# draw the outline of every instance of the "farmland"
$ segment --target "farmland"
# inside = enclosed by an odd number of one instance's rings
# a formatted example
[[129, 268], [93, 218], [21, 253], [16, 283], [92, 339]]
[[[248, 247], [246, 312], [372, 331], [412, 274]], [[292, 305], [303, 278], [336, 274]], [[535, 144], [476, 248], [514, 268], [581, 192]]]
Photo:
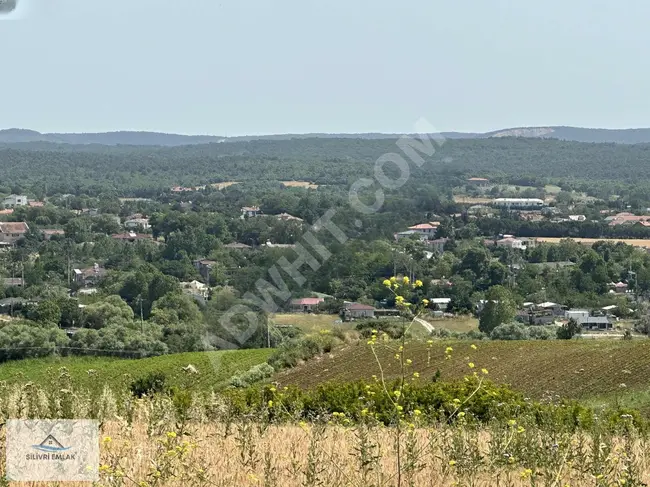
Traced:
[[[597, 242], [601, 241], [617, 243], [622, 243], [641, 248], [650, 248], [650, 239], [621, 239], [599, 238], [572, 238], [570, 239], [585, 245], [592, 245]], [[566, 239], [565, 238], [551, 237], [536, 237], [537, 242], [556, 244]]]
[[[632, 341], [614, 340], [554, 341], [495, 341], [479, 343], [476, 351], [472, 349], [469, 342], [437, 342], [429, 352], [424, 342], [414, 342], [406, 346], [408, 358], [413, 359], [413, 370], [419, 372], [423, 378], [430, 377], [439, 369], [443, 380], [461, 378], [468, 373], [468, 361], [474, 363], [478, 369], [488, 368], [490, 380], [511, 384], [513, 388], [538, 399], [550, 394], [568, 398], [583, 399], [619, 393], [621, 383], [626, 384], [626, 390], [637, 391], [647, 388], [650, 383], [650, 348], [645, 340]], [[326, 381], [348, 381], [358, 379], [369, 379], [380, 372], [369, 346], [364, 341], [343, 347], [316, 361], [311, 361], [294, 369], [277, 374], [276, 378], [282, 385], [295, 384], [305, 387], [311, 387]], [[398, 365], [393, 358], [395, 350], [379, 343], [377, 352], [387, 377], [397, 377], [399, 373]], [[450, 360], [443, 359], [446, 345], [454, 349]]]
[[[161, 372], [165, 374], [171, 386], [190, 386], [203, 390], [207, 390], [225, 385], [230, 377], [266, 361], [272, 350], [268, 349], [216, 352], [198, 352], [177, 354], [143, 359], [121, 359], [102, 357], [73, 357], [34, 359], [6, 362], [0, 366], [0, 381], [4, 381], [8, 384], [32, 382], [38, 385], [44, 385], [48, 383], [53, 374], [57, 374], [60, 368], [65, 367], [71, 375], [73, 383], [77, 388], [92, 390], [101, 389], [106, 385], [117, 390], [129, 384], [132, 379], [144, 376], [150, 372]], [[190, 377], [181, 369], [190, 364], [194, 365], [199, 373]]]
[[493, 200], [492, 198], [478, 197], [474, 197], [458, 195], [454, 195], [453, 199], [455, 203], [462, 204], [469, 204], [473, 205], [480, 204], [490, 204]]

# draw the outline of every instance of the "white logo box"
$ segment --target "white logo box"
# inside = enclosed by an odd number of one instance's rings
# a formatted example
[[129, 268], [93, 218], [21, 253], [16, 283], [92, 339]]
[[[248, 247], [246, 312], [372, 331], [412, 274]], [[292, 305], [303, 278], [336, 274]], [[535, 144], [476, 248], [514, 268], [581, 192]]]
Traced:
[[97, 481], [99, 477], [99, 423], [93, 420], [13, 420], [7, 420], [6, 449], [6, 469], [7, 479], [11, 481]]

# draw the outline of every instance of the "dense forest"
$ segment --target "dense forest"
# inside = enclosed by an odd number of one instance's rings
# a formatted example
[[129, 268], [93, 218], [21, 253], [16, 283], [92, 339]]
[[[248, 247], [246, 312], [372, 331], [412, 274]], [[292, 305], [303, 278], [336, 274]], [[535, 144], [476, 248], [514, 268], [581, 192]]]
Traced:
[[[323, 185], [347, 185], [360, 177], [373, 177], [375, 160], [386, 153], [400, 152], [394, 139], [315, 139], [266, 140], [171, 147], [72, 145], [38, 142], [0, 146], [0, 180], [7, 186], [29, 187], [34, 184], [47, 184], [49, 194], [112, 190], [127, 194], [159, 191], [174, 185], [195, 185], [221, 181], [306, 180]], [[423, 156], [426, 162], [421, 168], [411, 167], [419, 182], [440, 185], [457, 185], [468, 175], [480, 175], [503, 180], [516, 177], [561, 182], [565, 185], [591, 182], [588, 186], [614, 185], [613, 189], [626, 190], [623, 184], [616, 189], [615, 183], [645, 184], [647, 163], [650, 158], [650, 144], [627, 145], [607, 144], [591, 144], [543, 139], [494, 138], [488, 139], [447, 140], [432, 157]]]

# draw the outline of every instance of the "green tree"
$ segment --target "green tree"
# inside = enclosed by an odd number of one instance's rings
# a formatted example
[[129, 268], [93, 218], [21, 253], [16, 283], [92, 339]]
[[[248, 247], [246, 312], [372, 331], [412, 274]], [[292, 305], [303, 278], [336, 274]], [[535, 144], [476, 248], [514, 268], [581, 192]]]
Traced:
[[581, 333], [582, 329], [575, 319], [570, 319], [568, 322], [557, 329], [557, 338], [563, 340], [570, 340], [575, 336]]
[[479, 330], [484, 333], [489, 334], [498, 326], [502, 324], [511, 322], [514, 318], [516, 313], [516, 304], [510, 291], [501, 285], [490, 287], [486, 294], [486, 301], [483, 309], [480, 314], [479, 321]]

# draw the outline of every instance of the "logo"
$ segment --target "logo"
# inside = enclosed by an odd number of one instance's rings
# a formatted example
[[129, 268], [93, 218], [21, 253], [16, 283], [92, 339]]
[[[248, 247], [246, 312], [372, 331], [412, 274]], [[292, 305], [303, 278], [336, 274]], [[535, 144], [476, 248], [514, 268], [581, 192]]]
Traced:
[[36, 445], [32, 445], [32, 448], [45, 452], [60, 452], [69, 450], [72, 447], [64, 447], [53, 435], [48, 435], [40, 444]]

